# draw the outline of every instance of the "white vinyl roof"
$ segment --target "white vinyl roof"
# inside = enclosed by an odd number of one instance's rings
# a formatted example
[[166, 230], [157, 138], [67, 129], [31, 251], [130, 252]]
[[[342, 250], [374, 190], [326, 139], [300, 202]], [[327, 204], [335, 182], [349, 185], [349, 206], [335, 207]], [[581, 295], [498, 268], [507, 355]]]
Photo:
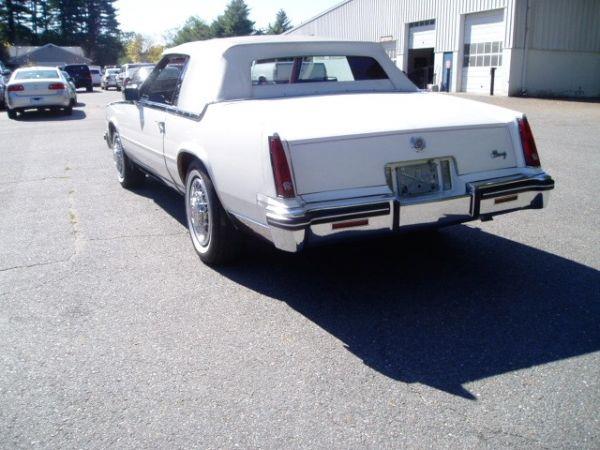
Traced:
[[[402, 73], [389, 58], [380, 43], [361, 41], [346, 41], [317, 37], [279, 35], [269, 36], [238, 37], [191, 42], [165, 50], [164, 54], [181, 54], [190, 56], [190, 61], [185, 80], [179, 97], [182, 108], [197, 112], [198, 106], [189, 102], [198, 102], [199, 98], [202, 105], [219, 101], [256, 98], [252, 84], [250, 74], [252, 64], [255, 60], [297, 56], [368, 56], [376, 59], [388, 75], [393, 90], [406, 91], [416, 91], [415, 87]], [[315, 89], [307, 86], [299, 89]]]

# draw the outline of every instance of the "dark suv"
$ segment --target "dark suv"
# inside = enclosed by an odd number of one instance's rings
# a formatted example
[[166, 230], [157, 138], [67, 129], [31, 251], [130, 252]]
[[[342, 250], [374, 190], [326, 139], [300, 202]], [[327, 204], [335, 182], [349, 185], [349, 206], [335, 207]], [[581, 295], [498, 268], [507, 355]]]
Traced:
[[80, 88], [85, 87], [88, 93], [93, 91], [93, 83], [91, 73], [89, 67], [86, 65], [76, 64], [71, 65], [67, 65], [60, 68], [67, 72], [72, 78], [76, 88]]

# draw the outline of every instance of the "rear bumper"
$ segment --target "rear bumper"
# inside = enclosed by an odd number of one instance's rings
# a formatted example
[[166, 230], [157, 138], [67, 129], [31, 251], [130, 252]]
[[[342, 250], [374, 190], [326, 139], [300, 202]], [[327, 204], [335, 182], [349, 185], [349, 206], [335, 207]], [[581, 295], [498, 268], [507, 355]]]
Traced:
[[388, 195], [354, 198], [306, 205], [301, 207], [289, 207], [279, 200], [271, 199], [265, 205], [268, 230], [267, 236], [277, 248], [291, 252], [297, 252], [307, 245], [317, 244], [330, 241], [355, 237], [398, 232], [420, 227], [437, 227], [466, 222], [477, 219], [490, 220], [493, 216], [521, 210], [545, 208], [549, 200], [549, 191], [554, 188], [554, 181], [548, 174], [542, 173], [533, 176], [519, 175], [491, 179], [468, 183], [464, 195], [430, 201], [414, 201], [406, 202], [392, 194]]
[[[42, 107], [66, 107], [70, 105], [71, 98], [68, 92], [64, 91], [59, 94], [51, 95], [44, 95], [37, 97], [35, 95], [27, 96], [20, 96], [9, 94], [6, 96], [7, 102], [7, 106], [12, 109], [34, 109]], [[36, 98], [40, 100], [33, 101]]]

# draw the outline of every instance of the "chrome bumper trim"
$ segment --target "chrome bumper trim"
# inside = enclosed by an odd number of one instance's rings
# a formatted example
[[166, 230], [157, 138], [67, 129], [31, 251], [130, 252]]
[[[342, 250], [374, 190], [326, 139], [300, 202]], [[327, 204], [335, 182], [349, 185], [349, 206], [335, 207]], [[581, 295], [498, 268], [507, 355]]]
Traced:
[[[340, 200], [302, 206], [290, 206], [277, 199], [271, 199], [265, 203], [267, 226], [273, 243], [279, 249], [292, 252], [300, 251], [306, 244], [325, 242], [333, 239], [396, 232], [424, 226], [441, 226], [467, 222], [478, 219], [488, 220], [497, 215], [525, 209], [540, 209], [548, 205], [549, 191], [554, 188], [554, 180], [544, 172], [534, 176], [520, 175], [485, 180], [467, 183], [465, 194], [459, 196], [424, 200], [418, 203], [413, 197], [409, 203], [391, 194]], [[369, 218], [367, 223], [343, 230], [335, 229], [332, 224], [338, 222]]]
[[333, 222], [341, 220], [348, 220], [381, 216], [386, 216], [390, 214], [391, 208], [390, 202], [385, 203], [368, 204], [325, 208], [312, 211], [308, 210], [305, 215], [286, 217], [281, 215], [277, 216], [267, 214], [267, 222], [269, 225], [284, 229], [291, 230], [301, 229], [309, 225]]
[[[471, 205], [470, 212], [473, 217], [477, 218], [482, 214], [488, 213], [484, 210], [482, 212], [482, 205], [489, 203], [489, 200], [511, 195], [530, 192], [540, 193], [554, 189], [554, 180], [548, 175], [544, 173], [531, 177], [522, 175], [482, 181], [467, 184], [468, 190], [471, 196]], [[527, 209], [540, 209], [544, 207], [543, 203], [540, 205], [536, 204], [524, 205]], [[506, 212], [514, 211], [515, 209], [506, 210]]]

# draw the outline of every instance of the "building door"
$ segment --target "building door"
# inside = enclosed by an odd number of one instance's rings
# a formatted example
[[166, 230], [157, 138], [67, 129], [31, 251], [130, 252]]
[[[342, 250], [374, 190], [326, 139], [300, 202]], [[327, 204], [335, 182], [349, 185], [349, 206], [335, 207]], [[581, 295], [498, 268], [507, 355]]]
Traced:
[[442, 91], [450, 92], [451, 88], [452, 72], [453, 56], [453, 52], [445, 52], [443, 55], [443, 63], [442, 86]]
[[420, 88], [426, 88], [428, 84], [434, 83], [434, 58], [435, 36], [435, 20], [429, 20], [427, 21], [417, 22], [409, 24], [407, 72], [408, 77]]
[[502, 93], [506, 92], [505, 75], [502, 65], [502, 56], [505, 33], [504, 9], [466, 15], [465, 19], [464, 40], [464, 52], [461, 90], [466, 92], [481, 93], [489, 93], [491, 82], [491, 68], [495, 67], [495, 90]]

